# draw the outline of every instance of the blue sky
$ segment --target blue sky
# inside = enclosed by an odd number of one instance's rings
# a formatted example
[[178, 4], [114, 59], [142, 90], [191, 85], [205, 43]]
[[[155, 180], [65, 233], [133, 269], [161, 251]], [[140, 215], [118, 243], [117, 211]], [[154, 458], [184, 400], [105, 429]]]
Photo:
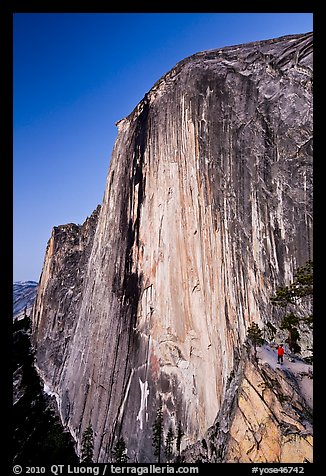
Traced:
[[179, 61], [199, 51], [290, 34], [312, 31], [312, 14], [302, 13], [240, 13], [236, 14], [218, 13], [89, 13], [58, 13], [36, 14], [14, 14], [14, 264], [14, 280], [39, 280], [47, 242], [53, 226], [72, 222], [81, 224], [102, 201], [111, 154], [117, 134], [116, 122], [130, 113], [156, 81]]

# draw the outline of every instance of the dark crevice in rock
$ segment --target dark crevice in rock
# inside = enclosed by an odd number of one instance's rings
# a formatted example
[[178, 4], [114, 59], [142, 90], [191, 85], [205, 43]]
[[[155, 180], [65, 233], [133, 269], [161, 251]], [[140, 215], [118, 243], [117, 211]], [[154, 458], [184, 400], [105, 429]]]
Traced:
[[[106, 191], [98, 221], [96, 216], [81, 226], [70, 224], [55, 228], [48, 247], [33, 316], [33, 334], [40, 373], [49, 386], [58, 392], [63, 415], [80, 446], [83, 431], [90, 421], [94, 424], [95, 459], [106, 462], [118, 435], [125, 437], [129, 454], [138, 461], [152, 462], [151, 429], [161, 394], [165, 414], [176, 424], [175, 415], [184, 421], [188, 441], [200, 441], [183, 457], [196, 460], [225, 461], [230, 443], [229, 431], [235, 418], [245, 363], [242, 349], [248, 325], [253, 321], [262, 323], [268, 315], [274, 324], [280, 316], [270, 306], [268, 298], [312, 252], [312, 181], [311, 177], [312, 135], [310, 75], [312, 34], [285, 37], [202, 52], [183, 60], [159, 80], [129, 116], [118, 123], [119, 133], [112, 156]], [[282, 388], [274, 392], [276, 405], [290, 401], [281, 402]], [[299, 415], [301, 402], [298, 398], [291, 411]], [[209, 384], [202, 376], [210, 369]], [[287, 386], [292, 397], [297, 389]], [[214, 425], [207, 431], [219, 409]], [[192, 397], [196, 383], [196, 402]]]

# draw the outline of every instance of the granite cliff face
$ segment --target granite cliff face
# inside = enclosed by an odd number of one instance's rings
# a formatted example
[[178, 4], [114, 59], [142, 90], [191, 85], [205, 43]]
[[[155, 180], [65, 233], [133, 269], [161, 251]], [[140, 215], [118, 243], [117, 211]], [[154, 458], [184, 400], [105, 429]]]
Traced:
[[264, 463], [268, 462], [279, 463], [292, 463], [313, 462], [313, 370], [312, 366], [300, 359], [287, 356], [283, 366], [277, 365], [275, 349], [266, 344], [258, 350], [258, 362], [254, 359], [250, 349], [245, 349], [228, 382], [224, 401], [215, 421], [200, 441], [183, 451], [182, 461], [193, 462]]
[[101, 210], [81, 227], [68, 225], [54, 229], [47, 250], [33, 315], [34, 340], [38, 370], [49, 392], [56, 396], [62, 419], [80, 446], [83, 431], [91, 422], [95, 437], [94, 458], [100, 462], [110, 460], [112, 447], [119, 436], [124, 436], [131, 461], [154, 462], [151, 428], [161, 399], [166, 432], [170, 423], [175, 427], [180, 420], [186, 433], [182, 441], [183, 448], [201, 438], [214, 423], [224, 404], [229, 383], [242, 357], [247, 328], [254, 321], [260, 324], [278, 318], [268, 301], [277, 286], [292, 279], [294, 270], [312, 255], [312, 34], [303, 34], [198, 53], [182, 61], [156, 83], [130, 115], [117, 123], [119, 133], [114, 148]]
[[100, 205], [87, 220], [83, 225], [69, 224], [53, 228], [51, 237], [48, 243], [33, 312], [33, 341], [37, 349], [37, 357], [36, 364], [42, 377], [44, 371], [47, 379], [51, 383], [50, 388], [59, 381], [61, 370], [65, 365], [66, 359], [70, 353], [71, 338], [75, 328], [76, 320], [81, 304], [82, 289], [85, 273], [91, 250], [100, 207]]

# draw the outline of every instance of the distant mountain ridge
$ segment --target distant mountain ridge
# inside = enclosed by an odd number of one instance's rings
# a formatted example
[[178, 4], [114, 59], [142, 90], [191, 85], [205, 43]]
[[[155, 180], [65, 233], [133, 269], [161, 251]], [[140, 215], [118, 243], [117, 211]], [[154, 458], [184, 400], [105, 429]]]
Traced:
[[23, 314], [25, 308], [28, 315], [29, 315], [31, 309], [34, 303], [35, 298], [37, 290], [38, 284], [37, 282], [31, 280], [29, 281], [18, 281], [13, 283], [13, 317], [16, 318], [21, 314]]

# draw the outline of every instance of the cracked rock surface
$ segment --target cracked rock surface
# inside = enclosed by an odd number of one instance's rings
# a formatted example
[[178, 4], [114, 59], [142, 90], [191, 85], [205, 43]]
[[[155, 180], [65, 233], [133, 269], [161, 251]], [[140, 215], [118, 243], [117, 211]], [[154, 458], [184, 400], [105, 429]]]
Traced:
[[[313, 420], [312, 393], [313, 381], [312, 366], [299, 359], [291, 359], [292, 362], [285, 361], [282, 366], [276, 364], [277, 354], [268, 345], [264, 345], [258, 352], [258, 361], [248, 354], [248, 350], [244, 350], [237, 368], [228, 386], [222, 407], [214, 424], [207, 432], [204, 439], [185, 450], [182, 456], [183, 460], [189, 462], [197, 462], [284, 463], [294, 463], [313, 462]], [[302, 378], [309, 378], [309, 385], [303, 385]]]
[[[83, 431], [91, 422], [94, 432], [94, 461], [110, 461], [112, 449], [118, 437], [124, 436], [130, 461], [153, 462], [152, 426], [161, 397], [166, 434], [170, 423], [174, 429], [180, 419], [186, 432], [182, 442], [183, 449], [202, 438], [224, 408], [231, 377], [237, 371], [247, 328], [253, 320], [261, 325], [267, 319], [274, 322], [277, 317], [268, 300], [278, 285], [291, 281], [295, 269], [306, 262], [312, 255], [312, 33], [284, 37], [198, 53], [180, 62], [156, 83], [130, 115], [117, 123], [119, 132], [114, 148], [101, 209], [81, 227], [71, 224], [55, 228], [49, 242], [33, 314], [33, 335], [38, 371], [49, 391], [56, 396], [61, 417], [80, 447]], [[293, 447], [298, 436], [275, 428], [275, 438], [283, 439], [282, 450], [267, 442], [264, 428], [243, 408], [251, 397], [263, 408], [262, 389], [255, 390], [246, 382], [259, 380], [254, 366], [244, 364], [239, 411], [234, 417], [239, 429], [228, 426], [234, 445], [223, 453], [225, 458], [236, 459], [238, 441], [247, 428], [253, 428], [243, 449], [248, 458], [287, 458], [287, 448]], [[295, 418], [290, 417], [286, 423], [290, 429]], [[272, 415], [268, 413], [272, 429], [274, 422]], [[224, 417], [231, 420], [231, 412]]]

